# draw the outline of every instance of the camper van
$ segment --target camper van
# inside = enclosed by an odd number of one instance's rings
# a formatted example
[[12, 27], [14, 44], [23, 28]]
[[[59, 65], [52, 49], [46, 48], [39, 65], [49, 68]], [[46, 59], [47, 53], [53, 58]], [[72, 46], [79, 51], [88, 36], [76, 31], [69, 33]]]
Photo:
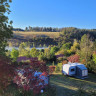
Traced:
[[84, 64], [76, 63], [71, 63], [67, 64], [63, 64], [62, 68], [62, 72], [64, 75], [73, 76], [77, 78], [79, 78], [83, 79], [88, 77], [88, 70], [85, 66]]

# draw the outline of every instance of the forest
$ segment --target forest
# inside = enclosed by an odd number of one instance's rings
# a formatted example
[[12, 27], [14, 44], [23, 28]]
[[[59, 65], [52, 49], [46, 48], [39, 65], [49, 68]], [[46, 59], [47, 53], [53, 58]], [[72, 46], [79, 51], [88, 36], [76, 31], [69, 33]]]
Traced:
[[[67, 28], [62, 28], [60, 32], [51, 32], [51, 31], [47, 33], [45, 30], [45, 32], [41, 31], [43, 32], [40, 31], [40, 34], [38, 31], [34, 32], [33, 30], [33, 32], [29, 32], [25, 31], [25, 32], [18, 31], [14, 32], [13, 37], [14, 38], [9, 39], [9, 46], [19, 46], [20, 43], [24, 42], [28, 43], [26, 42], [30, 42], [30, 46], [35, 47], [37, 47], [42, 46], [42, 47], [46, 45], [46, 46], [53, 45], [59, 45], [59, 46], [67, 42], [69, 42], [73, 43], [73, 42], [75, 38], [78, 42], [84, 34], [89, 34], [90, 36], [89, 38], [93, 41], [95, 41], [96, 37], [96, 29], [81, 29], [73, 27], [65, 27]], [[31, 35], [28, 35], [29, 34]]]
[[33, 32], [31, 31], [36, 32], [60, 32], [62, 28], [58, 28], [46, 27], [34, 27], [28, 26], [30, 27], [25, 27], [25, 29], [24, 30], [20, 28], [13, 28], [13, 31], [22, 31], [27, 32], [25, 31], [29, 32]]

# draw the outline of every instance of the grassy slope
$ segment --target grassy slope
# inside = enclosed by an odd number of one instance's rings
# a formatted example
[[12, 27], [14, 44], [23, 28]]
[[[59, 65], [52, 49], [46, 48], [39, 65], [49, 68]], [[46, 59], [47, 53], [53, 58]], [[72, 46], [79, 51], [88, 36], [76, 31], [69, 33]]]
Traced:
[[22, 36], [26, 38], [26, 37], [29, 38], [30, 38], [43, 35], [48, 36], [51, 38], [58, 38], [59, 36], [59, 32], [19, 32], [21, 31], [17, 32], [19, 31], [15, 31], [13, 32], [15, 36], [16, 35]]
[[76, 94], [76, 93], [78, 89], [78, 87], [79, 89], [81, 85], [82, 87], [83, 88], [87, 90], [94, 89], [96, 90], [96, 75], [90, 74], [89, 73], [89, 78], [85, 79], [86, 80], [77, 79], [72, 77], [68, 77], [61, 74], [55, 74], [51, 76], [50, 79], [51, 84], [55, 85], [57, 89], [57, 96], [74, 96], [71, 94]]

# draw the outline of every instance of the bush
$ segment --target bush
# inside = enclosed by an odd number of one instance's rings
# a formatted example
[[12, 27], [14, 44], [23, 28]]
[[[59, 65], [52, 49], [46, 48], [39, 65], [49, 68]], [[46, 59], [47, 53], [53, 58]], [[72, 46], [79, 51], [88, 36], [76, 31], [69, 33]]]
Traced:
[[61, 72], [62, 70], [62, 63], [58, 63], [55, 69], [55, 72]]
[[14, 66], [11, 65], [12, 63], [10, 59], [6, 57], [2, 56], [0, 56], [0, 90], [3, 90], [10, 84], [14, 77]]
[[66, 60], [62, 61], [62, 64], [67, 64], [68, 62], [69, 61]]
[[38, 61], [38, 59], [34, 58], [33, 57], [30, 61], [30, 63], [26, 66], [18, 67], [15, 73], [14, 83], [15, 83], [19, 86], [17, 87], [24, 88], [22, 89], [26, 91], [33, 90], [34, 94], [36, 94], [40, 93], [40, 90], [49, 84], [45, 82], [44, 79], [45, 78], [48, 76], [48, 68], [44, 62]]
[[66, 59], [69, 60], [67, 61], [74, 63], [75, 62], [79, 62], [79, 57], [80, 59], [79, 55], [75, 54], [76, 55], [72, 55]]
[[53, 73], [55, 70], [56, 66], [49, 66], [49, 73]]
[[14, 60], [12, 61], [16, 61], [18, 56], [19, 56], [19, 51], [13, 48], [11, 52], [11, 58]]

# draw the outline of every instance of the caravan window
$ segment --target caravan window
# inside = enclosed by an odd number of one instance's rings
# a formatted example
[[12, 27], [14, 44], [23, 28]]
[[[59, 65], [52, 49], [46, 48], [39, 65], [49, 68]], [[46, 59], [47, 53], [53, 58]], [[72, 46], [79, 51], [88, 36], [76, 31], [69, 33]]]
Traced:
[[71, 72], [75, 71], [74, 67], [72, 70], [71, 68]]

